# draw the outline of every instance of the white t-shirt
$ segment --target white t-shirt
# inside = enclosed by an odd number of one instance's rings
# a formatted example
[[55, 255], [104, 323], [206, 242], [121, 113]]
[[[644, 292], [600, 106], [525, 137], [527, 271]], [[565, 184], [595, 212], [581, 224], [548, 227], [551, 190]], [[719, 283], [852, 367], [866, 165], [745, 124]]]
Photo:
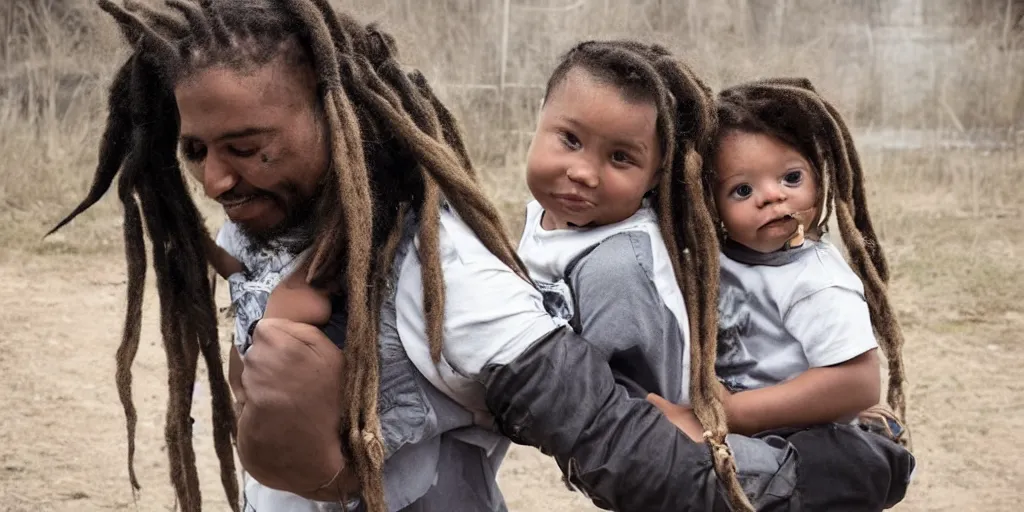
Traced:
[[790, 380], [811, 368], [835, 365], [849, 360], [877, 347], [862, 284], [836, 247], [826, 241], [807, 240], [800, 248], [766, 254], [758, 253], [733, 243], [724, 244], [720, 259], [721, 265], [718, 356], [716, 370], [723, 383], [733, 391], [762, 388]]
[[[477, 379], [486, 365], [505, 364], [514, 360], [535, 342], [559, 326], [544, 309], [542, 294], [489, 251], [463, 220], [450, 207], [442, 207], [440, 216], [439, 249], [445, 293], [444, 347], [439, 365], [434, 363], [430, 356], [424, 317], [421, 262], [417, 251], [410, 251], [403, 263], [396, 293], [398, 331], [409, 358], [423, 375], [436, 387], [461, 405], [474, 412], [480, 425], [489, 425], [491, 416], [484, 403], [484, 389]], [[419, 236], [413, 241], [418, 249]]]
[[[425, 327], [420, 259], [416, 251], [410, 250], [402, 263], [395, 299], [397, 326], [401, 342], [410, 360], [432, 385], [466, 409], [472, 411], [478, 425], [487, 426], [494, 422], [484, 402], [484, 387], [477, 381], [485, 365], [510, 363], [542, 337], [559, 327], [543, 308], [541, 293], [492, 254], [454, 211], [442, 207], [440, 222], [440, 252], [445, 289], [445, 346], [440, 364], [435, 365], [430, 357]], [[240, 299], [247, 311], [259, 311], [236, 321], [237, 329], [247, 329], [249, 322], [261, 315], [270, 291], [297, 263], [283, 254], [248, 254], [236, 252], [247, 268], [261, 269], [249, 283], [240, 273], [232, 289], [232, 300]], [[268, 488], [247, 477], [245, 483], [245, 512], [318, 512], [340, 510], [339, 505], [306, 500], [295, 495]], [[466, 429], [454, 434], [468, 443], [478, 445], [489, 453], [503, 449], [509, 442], [506, 438]], [[243, 235], [226, 225], [217, 241], [230, 252], [245, 247]], [[418, 247], [418, 235], [412, 242]]]
[[[649, 255], [650, 261], [643, 261], [646, 277], [651, 281], [664, 307], [669, 310], [674, 320], [671, 327], [680, 330], [681, 337], [673, 341], [682, 344], [678, 403], [689, 403], [690, 358], [689, 347], [690, 336], [688, 315], [683, 296], [675, 276], [673, 265], [664, 242], [656, 215], [646, 199], [641, 208], [628, 218], [616, 223], [593, 227], [546, 230], [541, 225], [544, 210], [537, 201], [528, 202], [526, 220], [518, 251], [531, 276], [543, 292], [549, 312], [565, 324], [574, 312], [574, 298], [566, 282], [568, 267], [585, 253], [604, 241], [623, 233], [640, 233], [650, 241], [642, 247], [634, 246], [632, 251], [638, 258]], [[643, 322], [664, 320], [669, 317], [638, 313], [622, 319], [623, 322]], [[634, 339], [635, 346], [648, 347], [652, 354], [662, 354], [660, 347], [649, 347], [653, 343], [658, 343], [659, 339]], [[593, 339], [600, 339], [607, 333], [593, 333]], [[608, 289], [605, 293], [614, 294], [622, 292]], [[649, 334], [660, 329], [640, 330]], [[585, 338], [589, 333], [583, 332]]]

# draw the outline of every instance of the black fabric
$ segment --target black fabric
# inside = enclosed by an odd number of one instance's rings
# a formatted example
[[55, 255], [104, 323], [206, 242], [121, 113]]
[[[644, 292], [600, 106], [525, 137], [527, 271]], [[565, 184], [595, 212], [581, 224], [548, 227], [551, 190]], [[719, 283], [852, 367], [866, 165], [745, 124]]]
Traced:
[[[706, 445], [693, 443], [646, 401], [629, 397], [621, 386], [617, 386], [606, 359], [568, 327], [550, 333], [509, 364], [492, 366], [485, 369], [486, 402], [501, 432], [517, 444], [533, 446], [554, 457], [570, 481], [601, 508], [626, 512], [729, 511]], [[903, 448], [882, 437], [849, 425], [824, 425], [811, 428], [774, 431], [754, 436], [757, 442], [784, 448], [785, 470], [776, 474], [752, 475], [744, 468], [745, 455], [736, 453], [741, 482], [761, 511], [784, 512], [809, 511], [876, 511], [893, 506], [904, 498], [914, 462], [912, 455]], [[792, 483], [792, 463], [797, 463], [795, 492]]]
[[800, 453], [797, 488], [802, 504], [802, 510], [814, 511], [823, 510], [840, 512], [847, 511], [877, 511], [894, 506], [904, 499], [909, 485], [909, 479], [916, 463], [912, 454], [904, 448], [877, 434], [866, 432], [855, 426], [832, 424], [799, 430], [785, 437]]
[[487, 405], [495, 415], [500, 431], [515, 443], [533, 446], [554, 457], [573, 484], [588, 496], [599, 507], [611, 510], [647, 512], [670, 511], [727, 510], [719, 492], [709, 451], [705, 445], [693, 443], [650, 404], [642, 399], [630, 398], [622, 387], [616, 385], [606, 359], [569, 328], [555, 330], [509, 365], [488, 368], [485, 379]]
[[321, 327], [321, 331], [340, 349], [344, 349], [346, 344], [347, 332], [347, 302], [344, 295], [338, 294], [331, 294], [330, 301], [332, 312], [327, 324]]

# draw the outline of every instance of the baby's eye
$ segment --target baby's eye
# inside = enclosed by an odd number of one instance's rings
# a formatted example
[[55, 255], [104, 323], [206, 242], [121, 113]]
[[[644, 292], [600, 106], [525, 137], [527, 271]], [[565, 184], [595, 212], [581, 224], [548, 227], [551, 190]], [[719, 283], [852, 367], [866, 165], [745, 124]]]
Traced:
[[802, 182], [803, 174], [802, 170], [794, 170], [787, 173], [784, 177], [784, 182], [789, 185], [798, 185]]
[[632, 163], [632, 159], [629, 154], [624, 151], [615, 151], [612, 155], [612, 160], [616, 163], [623, 164], [627, 164]]
[[561, 136], [562, 142], [568, 149], [575, 150], [579, 149], [581, 146], [581, 142], [573, 133], [569, 132], [564, 132]]
[[748, 184], [741, 184], [734, 188], [732, 194], [735, 197], [741, 199], [745, 199], [751, 196], [753, 192], [753, 188]]

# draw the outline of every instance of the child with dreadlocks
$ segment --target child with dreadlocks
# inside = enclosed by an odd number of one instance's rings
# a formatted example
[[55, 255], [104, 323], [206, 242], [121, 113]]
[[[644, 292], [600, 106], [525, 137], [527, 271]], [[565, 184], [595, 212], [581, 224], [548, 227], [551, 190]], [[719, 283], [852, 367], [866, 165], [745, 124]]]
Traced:
[[[897, 441], [903, 441], [904, 398], [903, 393], [902, 336], [887, 295], [888, 268], [866, 208], [863, 174], [852, 139], [839, 113], [804, 79], [775, 79], [731, 87], [720, 94], [718, 109], [719, 129], [712, 152], [715, 175], [713, 187], [722, 236], [717, 373], [726, 390], [723, 398], [731, 431], [747, 435], [778, 428], [853, 421], [865, 410], [864, 423]], [[891, 369], [888, 401], [897, 418], [878, 407], [880, 382], [875, 327]], [[852, 267], [825, 235], [832, 208], [837, 214], [841, 236], [851, 255]]]
[[[701, 186], [701, 153], [707, 148], [715, 128], [712, 94], [690, 69], [660, 46], [628, 41], [587, 41], [568, 51], [549, 79], [527, 160], [526, 179], [534, 200], [527, 204], [526, 221], [518, 252], [542, 294], [545, 308], [558, 322], [569, 325], [606, 353], [617, 382], [634, 398], [661, 404], [665, 400], [694, 406], [710, 432], [716, 455], [726, 453], [724, 418], [714, 390], [714, 303], [717, 243]], [[735, 506], [743, 501], [727, 457], [716, 461], [720, 477], [732, 488]], [[676, 423], [693, 441], [701, 441], [705, 430], [693, 415]], [[572, 462], [558, 461], [571, 483]]]
[[[658, 48], [622, 41], [581, 43], [567, 53], [550, 77], [527, 158], [526, 179], [534, 200], [527, 204], [526, 221], [518, 252], [544, 296], [545, 308], [561, 323], [571, 324], [576, 331], [600, 333], [595, 343], [607, 338], [611, 364], [623, 385], [640, 398], [653, 391], [676, 403], [688, 403], [690, 321], [674, 268], [675, 257], [665, 245], [656, 208], [659, 192], [669, 196], [668, 186], [683, 172], [684, 159], [672, 159], [671, 142], [693, 144], [712, 127], [701, 115], [710, 103], [708, 94], [681, 64], [678, 75], [667, 77], [653, 65], [656, 58], [668, 56]], [[675, 112], [697, 105], [696, 114], [680, 118]], [[673, 99], [667, 83], [670, 79], [681, 94]], [[671, 119], [685, 122], [689, 126], [672, 126]]]

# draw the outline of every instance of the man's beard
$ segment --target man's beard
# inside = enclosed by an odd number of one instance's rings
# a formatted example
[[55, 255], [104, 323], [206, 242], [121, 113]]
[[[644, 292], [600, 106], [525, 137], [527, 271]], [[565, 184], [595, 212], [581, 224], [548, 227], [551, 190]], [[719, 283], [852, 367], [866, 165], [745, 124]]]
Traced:
[[323, 195], [323, 187], [316, 187], [314, 195], [305, 198], [295, 186], [287, 185], [283, 194], [264, 193], [286, 213], [283, 220], [270, 228], [255, 230], [241, 223], [237, 225], [247, 241], [247, 250], [252, 252], [273, 251], [271, 252], [285, 251], [294, 256], [313, 244], [317, 225], [317, 208]]

